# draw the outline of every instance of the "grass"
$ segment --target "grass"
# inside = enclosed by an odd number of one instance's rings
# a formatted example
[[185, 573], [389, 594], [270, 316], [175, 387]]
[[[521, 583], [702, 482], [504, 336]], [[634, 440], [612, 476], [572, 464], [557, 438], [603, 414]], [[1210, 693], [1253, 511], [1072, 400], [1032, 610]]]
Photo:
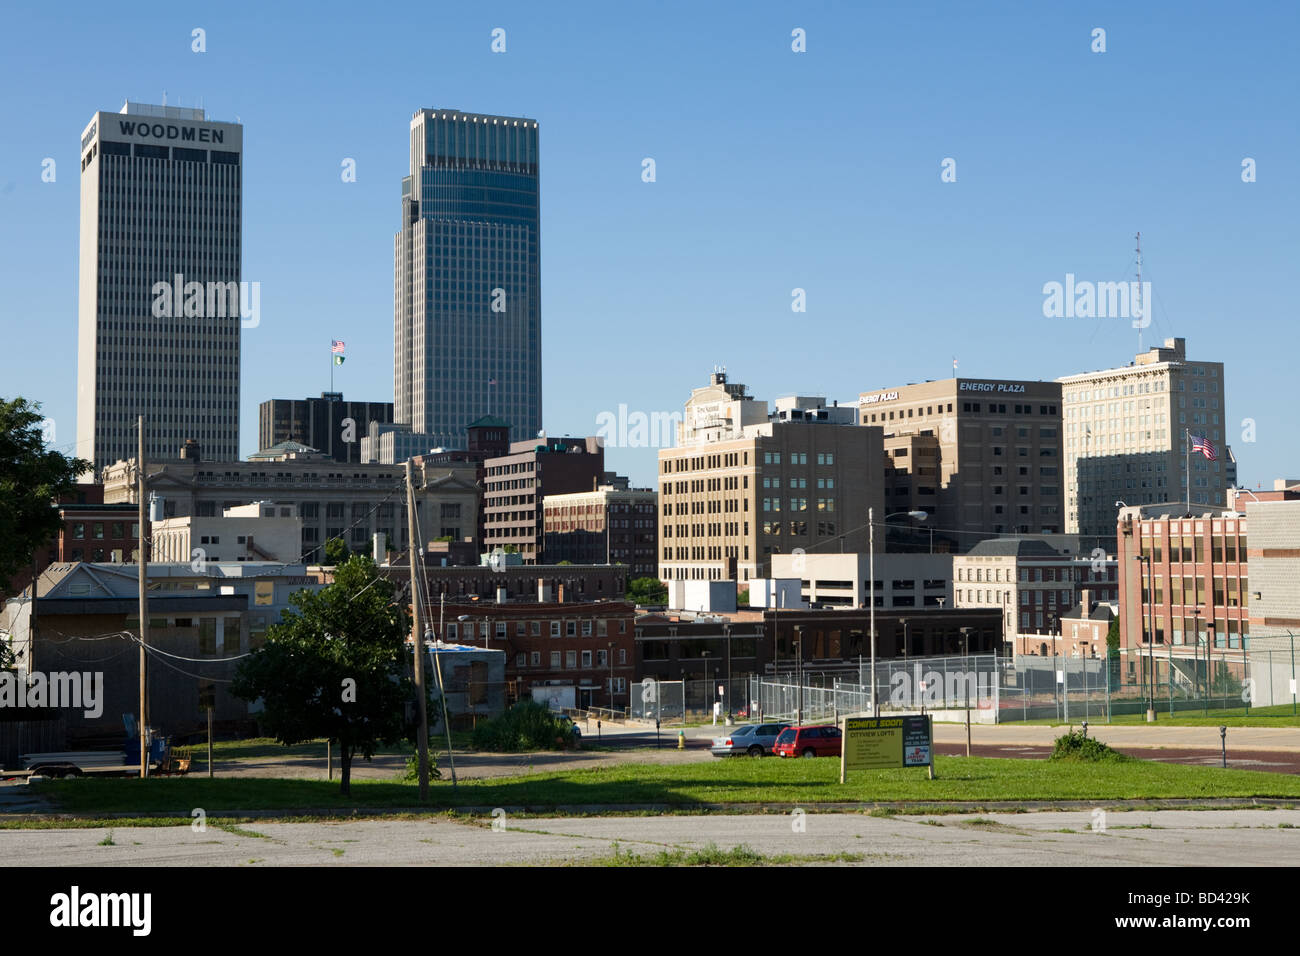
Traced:
[[[852, 772], [846, 785], [838, 784], [839, 763], [834, 760], [715, 761], [664, 765], [630, 764], [463, 781], [456, 792], [447, 780], [432, 783], [427, 813], [460, 806], [549, 808], [589, 805], [653, 805], [685, 810], [704, 804], [762, 803], [804, 807], [831, 802], [1089, 800], [1231, 797], [1300, 798], [1300, 776], [1136, 760], [1083, 764], [1067, 761], [940, 756], [936, 758], [937, 779], [930, 781], [919, 768]], [[319, 811], [347, 814], [368, 809], [417, 808], [416, 784], [382, 781], [352, 781], [352, 796], [343, 798], [336, 782], [294, 779], [182, 777], [51, 780], [32, 785], [37, 793], [50, 799], [53, 811], [93, 817], [115, 812], [166, 823], [190, 822], [190, 809], [203, 806], [211, 817], [238, 818], [242, 812], [258, 810], [282, 811], [288, 814]]]
[[674, 867], [723, 867], [769, 865], [793, 865], [840, 862], [861, 862], [867, 857], [860, 853], [795, 854], [762, 854], [743, 844], [726, 851], [711, 843], [700, 849], [692, 850], [677, 848], [659, 851], [653, 855], [643, 856], [630, 851], [623, 851], [616, 842], [611, 856], [591, 861], [583, 861], [576, 865]]
[[112, 830], [109, 830], [103, 839], [97, 845], [104, 846], [112, 846], [116, 845], [112, 838]]
[[[1272, 727], [1291, 728], [1300, 727], [1300, 716], [1293, 714], [1291, 704], [1264, 707], [1250, 707], [1248, 716], [1245, 707], [1211, 709], [1207, 715], [1198, 710], [1180, 711], [1171, 716], [1166, 709], [1157, 708], [1155, 726]], [[1115, 715], [1108, 723], [1104, 717], [1104, 711], [1100, 709], [1089, 718], [1090, 727], [1101, 728], [1107, 725], [1118, 726], [1146, 725], [1145, 713]], [[1022, 721], [1006, 720], [1005, 724], [1048, 726], [1067, 726], [1067, 722], [1051, 719]], [[1070, 723], [1077, 727], [1083, 718], [1077, 716]]]

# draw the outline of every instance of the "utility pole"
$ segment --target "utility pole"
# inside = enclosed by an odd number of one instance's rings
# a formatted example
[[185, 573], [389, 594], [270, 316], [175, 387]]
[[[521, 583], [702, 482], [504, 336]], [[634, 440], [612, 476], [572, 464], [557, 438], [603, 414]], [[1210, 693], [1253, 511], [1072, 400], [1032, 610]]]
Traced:
[[405, 466], [408, 524], [410, 576], [413, 622], [414, 675], [417, 698], [417, 733], [419, 797], [421, 803], [427, 802], [429, 776], [428, 757], [427, 710], [423, 662], [423, 630], [420, 624], [421, 599], [416, 567], [416, 555], [419, 544], [416, 533], [415, 497], [412, 476], [412, 464], [408, 458]]
[[[439, 692], [448, 752], [448, 758], [451, 771], [454, 791], [458, 787], [451, 742], [449, 720], [446, 701], [446, 693], [442, 677], [439, 648], [435, 645], [434, 653], [435, 669]], [[445, 591], [441, 591], [440, 596], [440, 606], [438, 642], [443, 640], [445, 617]]]
[[138, 605], [140, 642], [139, 663], [139, 708], [140, 775], [142, 779], [148, 777], [148, 752], [146, 736], [147, 708], [146, 672], [148, 628], [147, 571], [146, 542], [149, 537], [147, 521], [145, 442], [145, 416], [139, 415], [138, 421], [137, 483], [138, 515]]
[[879, 709], [877, 697], [876, 668], [876, 639], [874, 579], [874, 508], [869, 506], [868, 513], [869, 537], [869, 575], [871, 582], [869, 589], [869, 615], [871, 667], [870, 677], [871, 685], [871, 699], [873, 716], [879, 717]]

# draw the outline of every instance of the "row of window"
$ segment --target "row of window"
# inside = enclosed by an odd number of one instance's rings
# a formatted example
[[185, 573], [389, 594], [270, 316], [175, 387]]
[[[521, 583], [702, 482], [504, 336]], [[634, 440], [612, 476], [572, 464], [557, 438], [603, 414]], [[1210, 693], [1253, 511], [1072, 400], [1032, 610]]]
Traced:
[[[563, 654], [564, 669], [580, 669], [602, 668], [610, 666], [607, 649], [594, 650], [553, 650], [549, 652], [549, 669], [558, 670], [561, 666], [561, 654]], [[527, 652], [521, 651], [515, 655], [515, 666], [519, 668], [542, 667], [542, 652], [536, 651]], [[626, 664], [627, 650], [620, 648], [617, 653], [617, 663], [621, 665]], [[622, 683], [626, 678], [615, 678], [619, 683], [619, 690], [623, 690]]]

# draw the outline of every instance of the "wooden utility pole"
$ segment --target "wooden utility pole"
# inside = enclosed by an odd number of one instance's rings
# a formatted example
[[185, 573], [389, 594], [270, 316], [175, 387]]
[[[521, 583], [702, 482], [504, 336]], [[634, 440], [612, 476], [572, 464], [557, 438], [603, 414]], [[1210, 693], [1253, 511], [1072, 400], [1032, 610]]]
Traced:
[[138, 727], [140, 747], [140, 778], [148, 776], [148, 752], [146, 736], [147, 703], [146, 673], [148, 626], [147, 576], [146, 541], [149, 536], [147, 518], [145, 443], [145, 417], [141, 414], [138, 419], [137, 489], [138, 507], [138, 603], [140, 644], [139, 661], [139, 714]]
[[423, 633], [420, 614], [421, 604], [419, 584], [417, 580], [416, 557], [419, 545], [416, 532], [415, 500], [411, 460], [406, 461], [406, 482], [408, 521], [408, 549], [411, 573], [410, 577], [413, 623], [414, 677], [417, 696], [417, 733], [419, 800], [427, 803], [429, 778], [426, 698], [423, 661]]

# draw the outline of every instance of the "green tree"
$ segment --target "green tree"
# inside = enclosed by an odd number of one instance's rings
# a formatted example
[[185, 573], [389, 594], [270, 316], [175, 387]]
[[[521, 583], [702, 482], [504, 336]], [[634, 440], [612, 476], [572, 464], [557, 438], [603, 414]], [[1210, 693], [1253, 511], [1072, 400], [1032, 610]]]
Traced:
[[667, 603], [667, 587], [659, 579], [647, 576], [632, 580], [627, 587], [627, 599], [641, 605], [654, 605]]
[[350, 552], [342, 537], [329, 538], [325, 543], [325, 566], [337, 566], [342, 564], [348, 559]]
[[393, 583], [379, 576], [371, 558], [356, 555], [337, 567], [334, 583], [317, 592], [299, 590], [290, 599], [297, 611], [286, 611], [281, 622], [268, 629], [265, 645], [240, 663], [231, 692], [246, 701], [262, 700], [264, 709], [259, 719], [264, 731], [287, 746], [323, 737], [339, 743], [341, 767], [341, 794], [350, 795], [351, 760], [358, 754], [369, 760], [380, 745], [393, 745], [414, 734], [404, 717], [404, 705], [414, 697], [406, 639], [412, 623], [404, 603], [396, 600]]
[[77, 475], [92, 467], [89, 462], [46, 450], [42, 434], [40, 406], [20, 397], [8, 401], [0, 399], [0, 543], [0, 593], [7, 593], [10, 581], [20, 570], [30, 567], [33, 554], [57, 534], [60, 522], [55, 499], [74, 491]]

